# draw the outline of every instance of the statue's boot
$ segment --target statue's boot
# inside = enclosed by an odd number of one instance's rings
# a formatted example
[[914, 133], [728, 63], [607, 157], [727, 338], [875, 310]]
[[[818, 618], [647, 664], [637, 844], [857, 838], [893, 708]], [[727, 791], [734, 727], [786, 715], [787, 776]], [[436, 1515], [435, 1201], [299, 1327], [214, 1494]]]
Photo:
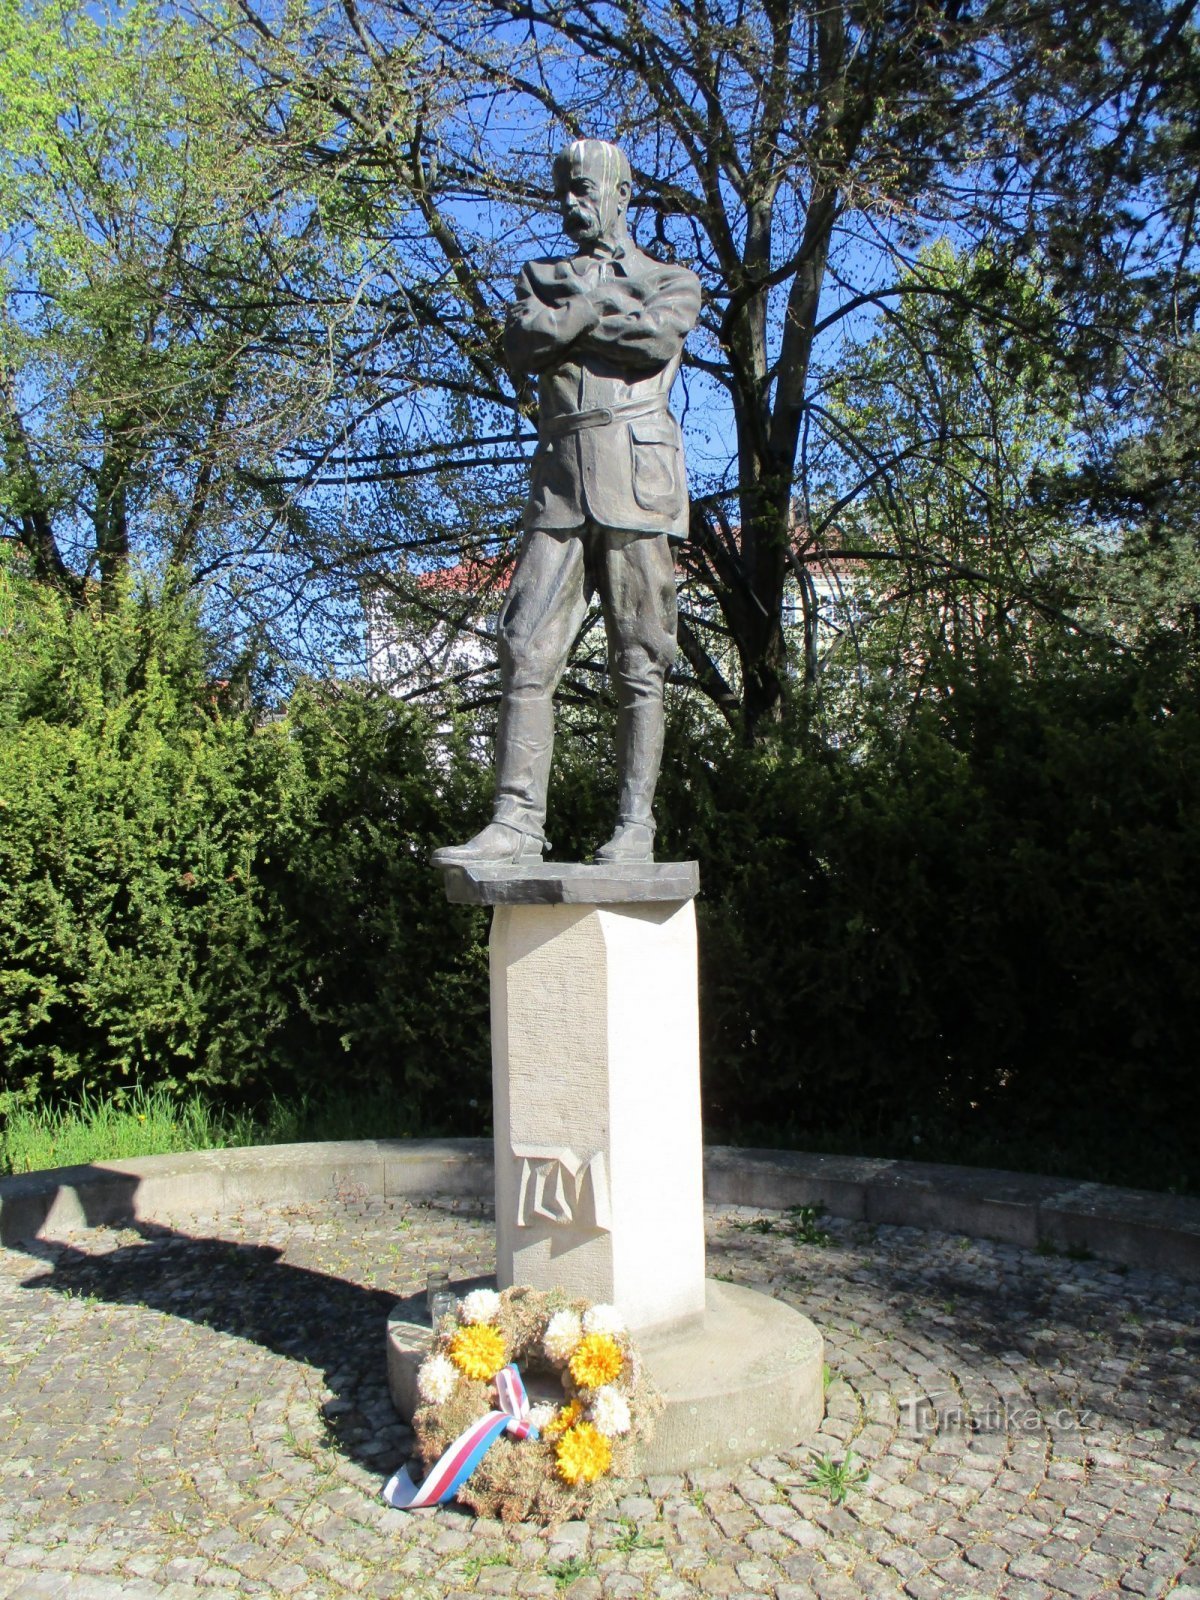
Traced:
[[595, 861], [604, 863], [649, 862], [653, 860], [653, 845], [656, 828], [652, 807], [662, 756], [664, 729], [664, 714], [661, 700], [640, 700], [618, 710], [617, 745], [619, 788], [618, 821], [614, 835], [596, 852]]
[[502, 822], [492, 822], [463, 845], [442, 847], [431, 853], [430, 862], [437, 867], [527, 862], [540, 862], [546, 843], [544, 837], [527, 834]]
[[521, 697], [505, 694], [502, 698], [496, 744], [496, 800], [492, 822], [464, 845], [441, 847], [430, 855], [432, 864], [439, 867], [540, 861], [549, 844], [544, 834], [546, 800], [553, 743], [553, 707], [549, 696]]

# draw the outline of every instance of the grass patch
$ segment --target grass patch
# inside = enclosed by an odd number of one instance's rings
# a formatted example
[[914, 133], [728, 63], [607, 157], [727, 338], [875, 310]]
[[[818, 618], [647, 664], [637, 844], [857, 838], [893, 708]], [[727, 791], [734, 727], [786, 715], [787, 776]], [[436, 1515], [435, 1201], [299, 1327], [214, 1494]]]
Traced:
[[614, 1539], [610, 1548], [620, 1554], [628, 1554], [636, 1552], [659, 1551], [663, 1550], [663, 1539], [646, 1533], [631, 1518], [620, 1518], [621, 1530]]
[[592, 1576], [596, 1571], [595, 1563], [584, 1557], [572, 1556], [560, 1561], [548, 1563], [545, 1569], [546, 1573], [555, 1583], [557, 1588], [562, 1591], [581, 1578]]
[[790, 1206], [778, 1217], [764, 1216], [733, 1224], [740, 1231], [750, 1231], [765, 1235], [770, 1234], [785, 1237], [794, 1242], [822, 1247], [830, 1245], [831, 1235], [819, 1225], [819, 1220], [826, 1212], [825, 1204]]
[[37, 1104], [10, 1110], [0, 1133], [0, 1173], [21, 1173], [93, 1162], [217, 1147], [252, 1141], [253, 1125], [250, 1116], [217, 1112], [198, 1093], [179, 1099], [161, 1088], [148, 1092], [137, 1090], [125, 1096], [106, 1098], [83, 1096], [76, 1102], [57, 1109]]
[[506, 1551], [499, 1551], [488, 1554], [465, 1557], [457, 1564], [467, 1579], [477, 1578], [484, 1569], [512, 1566], [512, 1556]]
[[848, 1450], [842, 1462], [835, 1462], [831, 1456], [825, 1455], [816, 1460], [810, 1476], [803, 1486], [807, 1491], [826, 1494], [831, 1503], [836, 1505], [844, 1503], [852, 1491], [862, 1485], [869, 1477], [869, 1469], [861, 1463], [855, 1463], [852, 1451]]
[[84, 1095], [66, 1106], [14, 1105], [0, 1094], [0, 1175], [24, 1173], [59, 1167], [199, 1150], [326, 1140], [413, 1136], [415, 1130], [400, 1098], [383, 1091], [335, 1095], [316, 1103], [304, 1097], [289, 1103], [276, 1098], [256, 1111], [215, 1106], [196, 1091], [181, 1096], [161, 1086], [151, 1090], [136, 1089], [106, 1097]]

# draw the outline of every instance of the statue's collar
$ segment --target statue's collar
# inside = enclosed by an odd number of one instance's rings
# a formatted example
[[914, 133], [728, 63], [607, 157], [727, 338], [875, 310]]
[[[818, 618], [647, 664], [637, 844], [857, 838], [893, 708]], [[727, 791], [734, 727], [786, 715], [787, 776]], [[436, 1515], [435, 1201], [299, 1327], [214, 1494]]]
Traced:
[[584, 273], [596, 262], [611, 264], [615, 269], [632, 276], [643, 272], [647, 259], [630, 239], [612, 246], [600, 242], [594, 250], [571, 257], [571, 265], [576, 273]]

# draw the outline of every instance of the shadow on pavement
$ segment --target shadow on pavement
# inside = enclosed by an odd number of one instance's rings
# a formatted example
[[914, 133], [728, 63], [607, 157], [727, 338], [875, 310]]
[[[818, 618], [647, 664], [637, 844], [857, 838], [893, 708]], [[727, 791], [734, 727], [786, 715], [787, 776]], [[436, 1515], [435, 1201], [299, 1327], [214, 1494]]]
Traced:
[[[23, 1288], [48, 1290], [73, 1297], [94, 1296], [111, 1304], [150, 1308], [255, 1343], [271, 1351], [321, 1370], [331, 1394], [322, 1411], [330, 1445], [367, 1470], [385, 1477], [408, 1455], [408, 1430], [395, 1434], [396, 1448], [382, 1453], [378, 1446], [380, 1410], [387, 1411], [385, 1328], [389, 1312], [399, 1304], [415, 1320], [424, 1315], [425, 1294], [404, 1297], [284, 1261], [279, 1247], [195, 1236], [153, 1223], [124, 1221], [115, 1225], [140, 1237], [99, 1255], [66, 1244], [35, 1241], [20, 1248], [40, 1259], [52, 1258], [48, 1269], [22, 1281]], [[399, 1417], [389, 1418], [399, 1431]]]
[[[1200, 1353], [1195, 1311], [1200, 1298], [1196, 1287], [1162, 1274], [1127, 1272], [1100, 1261], [1027, 1251], [918, 1229], [880, 1254], [870, 1225], [827, 1220], [834, 1233], [827, 1247], [796, 1243], [793, 1272], [779, 1271], [779, 1240], [786, 1237], [787, 1220], [769, 1217], [734, 1224], [708, 1243], [735, 1281], [766, 1288], [822, 1324], [823, 1279], [848, 1285], [870, 1313], [870, 1324], [842, 1336], [848, 1344], [872, 1349], [887, 1363], [889, 1340], [934, 1352], [946, 1372], [972, 1375], [982, 1369], [1003, 1377], [1047, 1419], [1067, 1419], [1065, 1433], [1092, 1430], [1124, 1435], [1157, 1428], [1176, 1433], [1194, 1425], [1196, 1413], [1195, 1365]], [[827, 1337], [850, 1316], [850, 1298], [834, 1299], [839, 1322], [825, 1328]], [[1045, 1432], [1045, 1424], [1033, 1416], [1026, 1425], [1034, 1433]], [[912, 1393], [912, 1382], [897, 1385]]]

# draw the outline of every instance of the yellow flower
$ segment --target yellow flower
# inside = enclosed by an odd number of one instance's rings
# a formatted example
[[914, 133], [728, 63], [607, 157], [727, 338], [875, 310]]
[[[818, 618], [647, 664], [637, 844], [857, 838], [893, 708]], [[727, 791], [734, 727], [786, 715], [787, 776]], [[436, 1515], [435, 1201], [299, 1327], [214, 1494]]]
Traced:
[[609, 1469], [612, 1462], [612, 1445], [591, 1423], [583, 1422], [565, 1432], [556, 1447], [556, 1459], [558, 1472], [567, 1483], [592, 1482]]
[[487, 1382], [505, 1365], [506, 1351], [503, 1335], [493, 1326], [486, 1324], [476, 1324], [458, 1329], [451, 1340], [448, 1353], [451, 1359], [467, 1377]]
[[573, 1399], [569, 1404], [559, 1409], [553, 1419], [548, 1423], [543, 1431], [543, 1437], [550, 1437], [559, 1434], [572, 1427], [583, 1414], [583, 1403], [577, 1399]]
[[620, 1349], [613, 1338], [606, 1334], [589, 1334], [582, 1339], [570, 1358], [569, 1369], [573, 1378], [581, 1387], [592, 1388], [612, 1383], [620, 1374], [623, 1364], [623, 1357]]

